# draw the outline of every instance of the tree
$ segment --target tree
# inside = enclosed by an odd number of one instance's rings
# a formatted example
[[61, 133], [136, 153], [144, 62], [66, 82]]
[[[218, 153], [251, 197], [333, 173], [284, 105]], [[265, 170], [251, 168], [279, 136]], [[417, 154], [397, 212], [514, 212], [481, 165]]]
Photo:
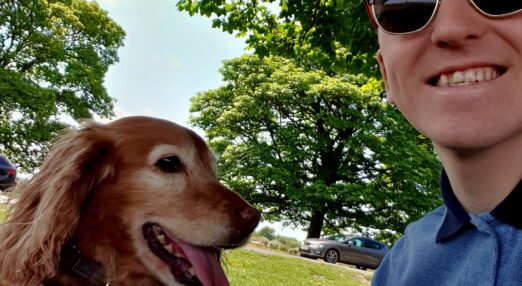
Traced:
[[266, 226], [262, 228], [257, 232], [256, 233], [257, 236], [261, 236], [266, 238], [269, 240], [270, 240], [274, 239], [276, 235], [275, 233], [275, 229], [272, 228], [268, 226]]
[[219, 155], [219, 175], [224, 182], [263, 210], [265, 219], [284, 222], [309, 229], [306, 237], [317, 237], [325, 230], [337, 231], [345, 228], [369, 227], [398, 232], [402, 232], [406, 224], [417, 218], [439, 203], [437, 183], [438, 162], [428, 140], [417, 133], [405, 122], [402, 116], [379, 96], [380, 84], [378, 80], [361, 75], [328, 76], [324, 71], [310, 71], [297, 67], [291, 60], [275, 57], [244, 56], [225, 62], [221, 70], [226, 84], [219, 88], [200, 93], [191, 100], [192, 123], [206, 132], [210, 145]]
[[124, 31], [94, 2], [87, 2], [83, 0], [6, 0], [0, 2], [0, 152], [5, 153], [26, 171], [30, 171], [34, 169], [47, 151], [49, 142], [66, 125], [62, 122], [64, 117], [71, 117], [75, 119], [90, 118], [93, 113], [105, 118], [113, 115], [113, 99], [109, 97], [103, 85], [105, 75], [109, 66], [118, 60], [117, 49], [123, 45]]
[[212, 18], [213, 26], [230, 33], [236, 33], [238, 37], [247, 36], [246, 42], [249, 48], [253, 48], [257, 54], [262, 56], [275, 55], [294, 59], [300, 66], [312, 69], [320, 69], [328, 73], [359, 72], [376, 75], [378, 71], [374, 55], [377, 49], [376, 37], [364, 8], [363, 0], [281, 0], [277, 2], [270, 0], [179, 0], [176, 5], [180, 11], [187, 11], [190, 15], [199, 14]]

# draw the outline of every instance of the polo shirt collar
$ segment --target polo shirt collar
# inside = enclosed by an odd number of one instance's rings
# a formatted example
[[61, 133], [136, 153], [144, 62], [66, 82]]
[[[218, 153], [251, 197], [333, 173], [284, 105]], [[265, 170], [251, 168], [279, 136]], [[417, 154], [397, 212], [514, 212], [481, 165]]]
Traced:
[[[453, 236], [463, 229], [470, 226], [470, 216], [464, 209], [454, 194], [447, 175], [444, 169], [443, 169], [441, 174], [440, 183], [443, 201], [446, 207], [446, 211], [444, 219], [437, 234], [436, 241], [441, 242]], [[490, 213], [497, 219], [522, 230], [522, 182], [521, 180], [511, 193], [498, 205]]]

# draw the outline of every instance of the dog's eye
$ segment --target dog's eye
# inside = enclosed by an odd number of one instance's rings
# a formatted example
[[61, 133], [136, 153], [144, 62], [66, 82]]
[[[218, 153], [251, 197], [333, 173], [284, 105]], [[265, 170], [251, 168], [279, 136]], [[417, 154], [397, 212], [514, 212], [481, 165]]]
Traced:
[[176, 156], [168, 156], [161, 159], [156, 162], [156, 166], [162, 171], [168, 173], [178, 172], [181, 166], [181, 162], [180, 159]]

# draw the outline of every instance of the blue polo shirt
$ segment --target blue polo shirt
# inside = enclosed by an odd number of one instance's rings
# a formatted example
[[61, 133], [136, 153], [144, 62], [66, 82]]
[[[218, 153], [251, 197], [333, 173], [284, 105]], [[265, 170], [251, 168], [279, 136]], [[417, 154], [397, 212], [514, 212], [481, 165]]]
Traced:
[[515, 188], [492, 212], [478, 215], [468, 214], [456, 198], [451, 187], [446, 174], [443, 170], [441, 178], [441, 188], [444, 205], [429, 213], [419, 220], [410, 224], [406, 229], [404, 235], [395, 244], [374, 274], [371, 285], [378, 286], [384, 285], [395, 286], [405, 285], [418, 286], [443, 286], [447, 285], [492, 286], [522, 285], [522, 180]]

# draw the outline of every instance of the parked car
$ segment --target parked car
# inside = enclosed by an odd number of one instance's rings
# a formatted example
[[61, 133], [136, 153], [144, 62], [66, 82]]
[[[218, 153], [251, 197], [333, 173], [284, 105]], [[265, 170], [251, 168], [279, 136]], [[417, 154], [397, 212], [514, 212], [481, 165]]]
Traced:
[[302, 246], [298, 249], [301, 256], [315, 259], [317, 258], [321, 258], [330, 263], [344, 262], [345, 263], [354, 265], [360, 269], [364, 269], [369, 268], [376, 269], [386, 254], [390, 249], [384, 244], [375, 240], [368, 238], [356, 236], [340, 236], [338, 235], [320, 239], [314, 238], [305, 239]]
[[16, 177], [17, 173], [16, 168], [13, 163], [11, 163], [8, 159], [3, 156], [0, 155], [0, 190], [3, 191], [10, 187], [14, 186], [16, 183]]

